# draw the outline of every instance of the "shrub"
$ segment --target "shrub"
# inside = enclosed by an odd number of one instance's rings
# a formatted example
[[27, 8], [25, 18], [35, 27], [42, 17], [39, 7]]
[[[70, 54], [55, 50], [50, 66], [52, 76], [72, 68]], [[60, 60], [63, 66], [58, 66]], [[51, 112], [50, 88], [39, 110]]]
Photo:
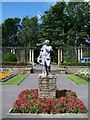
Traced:
[[90, 81], [90, 76], [88, 70], [84, 69], [77, 74], [74, 74], [77, 76], [85, 80]]
[[90, 63], [84, 63], [72, 62], [67, 62], [65, 63], [60, 63], [60, 67], [61, 65], [64, 66], [90, 66]]
[[4, 61], [0, 62], [1, 65], [2, 63], [2, 66], [6, 65], [7, 66], [26, 66], [27, 65], [32, 66], [32, 64], [31, 63], [23, 62], [7, 62]]
[[11, 53], [6, 53], [3, 59], [3, 61], [8, 62], [17, 62], [17, 59], [15, 54]]

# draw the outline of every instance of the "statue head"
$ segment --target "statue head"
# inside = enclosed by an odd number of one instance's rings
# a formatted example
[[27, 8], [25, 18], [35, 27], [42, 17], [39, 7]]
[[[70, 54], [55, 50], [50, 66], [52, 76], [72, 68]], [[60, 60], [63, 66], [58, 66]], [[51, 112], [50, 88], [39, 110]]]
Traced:
[[45, 40], [44, 44], [49, 45], [49, 40]]

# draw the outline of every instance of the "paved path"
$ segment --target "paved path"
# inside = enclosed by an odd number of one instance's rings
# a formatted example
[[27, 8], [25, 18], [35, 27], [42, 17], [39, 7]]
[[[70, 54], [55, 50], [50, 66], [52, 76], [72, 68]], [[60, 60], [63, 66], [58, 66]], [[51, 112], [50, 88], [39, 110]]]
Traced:
[[[15, 86], [8, 86], [10, 85], [4, 86], [2, 88], [2, 101], [3, 99], [2, 106], [2, 112], [3, 118], [8, 117], [6, 118], [11, 117], [12, 117], [14, 116], [8, 115], [9, 111], [12, 106], [14, 101], [15, 101], [17, 97], [20, 92], [21, 91], [25, 89], [38, 88], [38, 74], [32, 74], [30, 75], [18, 86], [13, 85]], [[77, 85], [73, 84], [70, 80], [65, 77], [63, 76], [65, 75], [60, 74], [56, 74], [57, 78], [57, 88], [60, 89], [69, 89], [75, 91], [82, 100], [87, 107], [88, 105], [88, 86], [86, 85]], [[22, 116], [18, 116], [16, 117], [20, 117]], [[61, 116], [64, 117], [66, 116]], [[23, 117], [25, 117], [24, 115]], [[27, 117], [29, 117], [28, 115]], [[58, 117], [60, 117], [59, 115]], [[68, 117], [70, 117], [69, 115]], [[83, 117], [85, 117], [84, 115]]]
[[[51, 70], [59, 70], [59, 66], [57, 65], [51, 65]], [[41, 68], [43, 67], [38, 64], [34, 66], [34, 69], [39, 70], [43, 69]]]

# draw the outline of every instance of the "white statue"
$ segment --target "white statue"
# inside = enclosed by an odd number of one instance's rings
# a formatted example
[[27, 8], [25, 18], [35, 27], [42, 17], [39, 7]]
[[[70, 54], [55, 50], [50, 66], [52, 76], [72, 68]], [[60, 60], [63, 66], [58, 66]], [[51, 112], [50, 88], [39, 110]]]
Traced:
[[52, 48], [49, 44], [49, 40], [44, 40], [46, 41], [42, 44], [44, 44], [41, 49], [40, 52], [38, 59], [37, 57], [37, 62], [43, 66], [43, 69], [42, 74], [46, 75], [50, 75], [50, 61], [51, 63], [50, 53], [52, 50]]

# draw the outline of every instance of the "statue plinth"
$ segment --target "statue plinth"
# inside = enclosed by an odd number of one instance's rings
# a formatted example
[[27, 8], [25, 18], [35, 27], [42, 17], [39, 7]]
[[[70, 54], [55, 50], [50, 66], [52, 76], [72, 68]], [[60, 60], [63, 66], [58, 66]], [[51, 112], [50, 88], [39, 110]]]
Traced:
[[48, 76], [41, 74], [40, 73], [38, 79], [39, 77], [39, 98], [47, 97], [48, 98], [55, 98], [56, 96], [56, 87], [57, 89], [56, 84], [56, 76], [54, 75], [50, 75]]

